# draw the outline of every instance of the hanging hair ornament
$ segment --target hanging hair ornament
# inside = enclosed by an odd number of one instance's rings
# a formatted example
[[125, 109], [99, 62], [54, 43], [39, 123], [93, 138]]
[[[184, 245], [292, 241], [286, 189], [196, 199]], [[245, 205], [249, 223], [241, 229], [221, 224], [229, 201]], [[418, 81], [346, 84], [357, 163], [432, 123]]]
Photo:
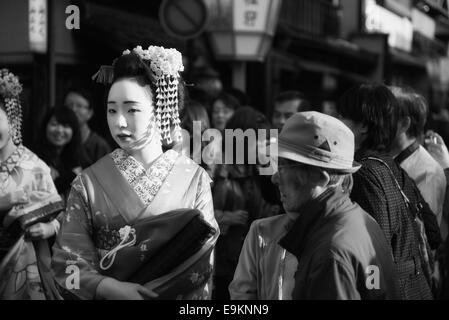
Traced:
[[0, 97], [3, 101], [6, 114], [11, 127], [11, 132], [13, 141], [16, 145], [20, 145], [22, 142], [21, 130], [22, 124], [22, 113], [19, 96], [22, 91], [22, 86], [19, 81], [18, 77], [13, 74], [7, 69], [0, 69]]
[[[184, 71], [181, 53], [175, 49], [167, 49], [157, 46], [151, 46], [145, 50], [138, 46], [131, 51], [140, 57], [144, 62], [149, 63], [150, 68], [154, 75], [156, 82], [156, 119], [162, 138], [166, 140], [168, 144], [172, 143], [171, 130], [171, 126], [174, 126], [175, 140], [181, 139], [181, 132], [178, 108], [178, 88], [180, 72]], [[130, 54], [131, 50], [125, 50], [122, 55]]]
[[[172, 143], [171, 130], [171, 126], [174, 125], [174, 135], [176, 140], [181, 139], [181, 132], [178, 105], [178, 95], [179, 73], [184, 71], [181, 53], [175, 49], [168, 49], [157, 46], [150, 46], [145, 50], [139, 45], [131, 51], [127, 50], [123, 51], [123, 56], [132, 53], [140, 57], [143, 63], [148, 64], [154, 76], [152, 80], [156, 86], [156, 105], [155, 112], [157, 127], [161, 134], [161, 138], [166, 140], [168, 144]], [[112, 66], [101, 66], [98, 72], [91, 78], [99, 83], [108, 84], [112, 84], [114, 76], [113, 71], [114, 62]]]
[[112, 83], [114, 74], [113, 71], [113, 66], [103, 65], [102, 65], [98, 71], [99, 72], [95, 73], [92, 77], [92, 80], [96, 81], [97, 83], [108, 84]]

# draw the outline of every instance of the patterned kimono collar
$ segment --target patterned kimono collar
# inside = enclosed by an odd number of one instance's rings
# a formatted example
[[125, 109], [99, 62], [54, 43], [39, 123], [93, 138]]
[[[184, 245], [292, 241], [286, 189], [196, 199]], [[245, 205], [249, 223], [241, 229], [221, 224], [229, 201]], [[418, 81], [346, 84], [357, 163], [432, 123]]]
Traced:
[[25, 150], [25, 148], [23, 145], [19, 145], [16, 149], [5, 161], [1, 162], [0, 167], [0, 173], [10, 175], [11, 173], [18, 164]]
[[125, 151], [121, 149], [117, 149], [110, 154], [117, 168], [136, 193], [141, 200], [145, 205], [149, 205], [156, 195], [167, 177], [170, 173], [179, 155], [176, 151], [168, 150], [157, 159], [154, 162], [148, 170], [144, 169], [143, 165]]

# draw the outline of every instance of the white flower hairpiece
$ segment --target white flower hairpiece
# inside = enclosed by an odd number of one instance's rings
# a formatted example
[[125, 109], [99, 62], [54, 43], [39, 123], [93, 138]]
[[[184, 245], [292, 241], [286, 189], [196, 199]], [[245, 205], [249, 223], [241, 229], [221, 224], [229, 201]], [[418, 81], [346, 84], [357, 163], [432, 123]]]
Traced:
[[[161, 78], [167, 76], [178, 77], [180, 72], [184, 71], [181, 53], [175, 49], [168, 49], [158, 46], [150, 46], [145, 51], [141, 46], [137, 46], [131, 51], [134, 53], [138, 55], [142, 60], [146, 61], [150, 61], [150, 67], [152, 71], [153, 71], [157, 78]], [[124, 50], [123, 55], [129, 54], [132, 52], [129, 50]]]
[[0, 98], [2, 98], [7, 117], [11, 125], [12, 129], [12, 136], [13, 142], [17, 145], [22, 143], [21, 129], [22, 125], [22, 112], [20, 103], [19, 96], [22, 91], [22, 86], [19, 81], [18, 77], [16, 76], [7, 69], [0, 69]]
[[181, 139], [181, 132], [178, 107], [178, 86], [180, 77], [179, 73], [184, 71], [181, 53], [175, 49], [168, 49], [158, 46], [149, 46], [148, 49], [144, 49], [140, 46], [136, 46], [132, 51], [128, 50], [123, 51], [123, 55], [127, 55], [133, 53], [140, 57], [141, 60], [148, 63], [150, 68], [153, 73], [155, 78], [156, 92], [156, 109], [155, 114], [156, 118], [156, 122], [161, 134], [161, 138], [166, 140], [169, 145], [172, 141], [171, 132], [171, 126], [174, 125], [174, 133], [177, 141]]
[[8, 98], [18, 97], [22, 91], [22, 86], [19, 81], [18, 77], [16, 76], [7, 69], [0, 69], [0, 95], [4, 97], [5, 99]]

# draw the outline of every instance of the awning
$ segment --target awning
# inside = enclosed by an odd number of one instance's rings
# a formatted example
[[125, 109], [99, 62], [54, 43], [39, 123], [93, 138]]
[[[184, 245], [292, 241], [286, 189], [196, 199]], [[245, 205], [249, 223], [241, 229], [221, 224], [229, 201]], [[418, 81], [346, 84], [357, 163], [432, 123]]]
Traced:
[[390, 55], [393, 63], [400, 65], [401, 65], [418, 69], [423, 69], [421, 70], [426, 71], [426, 59], [421, 57], [417, 57], [402, 51], [392, 48], [390, 48]]
[[334, 75], [352, 80], [356, 82], [370, 82], [371, 79], [362, 75], [342, 69], [338, 67], [327, 64], [323, 61], [316, 61], [305, 59], [289, 53], [278, 50], [272, 50], [270, 54], [277, 60], [283, 62], [287, 65], [291, 65], [295, 68], [305, 70], [310, 72], [323, 73]]

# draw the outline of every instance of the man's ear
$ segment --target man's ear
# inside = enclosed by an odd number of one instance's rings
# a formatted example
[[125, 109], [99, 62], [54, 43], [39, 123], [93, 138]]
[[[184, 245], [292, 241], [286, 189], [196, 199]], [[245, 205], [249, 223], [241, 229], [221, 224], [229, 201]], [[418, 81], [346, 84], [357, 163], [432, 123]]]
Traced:
[[320, 170], [320, 176], [319, 174], [320, 179], [319, 182], [319, 186], [323, 187], [323, 188], [327, 187], [330, 181], [330, 177], [329, 173], [324, 170]]
[[398, 123], [398, 129], [397, 127], [398, 134], [406, 133], [409, 129], [411, 125], [411, 118], [408, 116], [401, 118]]

